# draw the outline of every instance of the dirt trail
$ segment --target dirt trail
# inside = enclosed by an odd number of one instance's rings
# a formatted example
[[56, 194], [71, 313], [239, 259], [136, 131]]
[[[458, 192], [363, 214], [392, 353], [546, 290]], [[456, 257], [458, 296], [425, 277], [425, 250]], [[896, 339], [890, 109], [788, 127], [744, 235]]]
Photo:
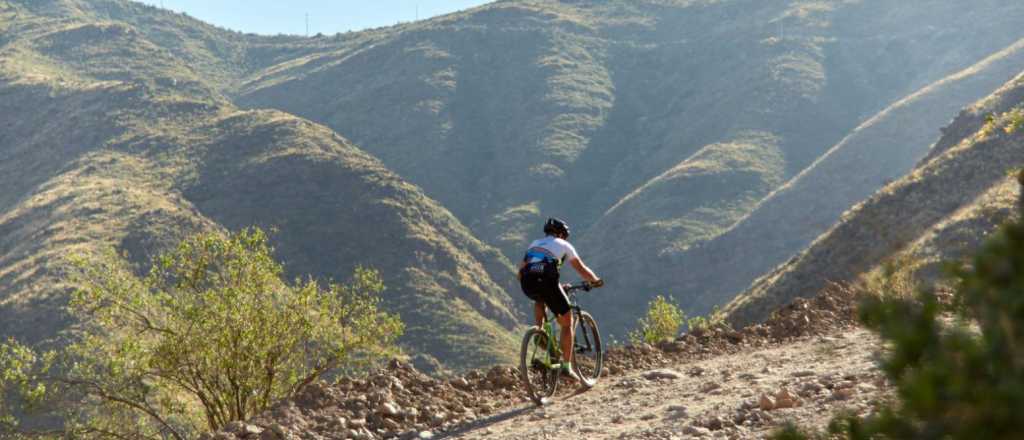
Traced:
[[517, 369], [503, 365], [446, 378], [431, 377], [398, 360], [365, 377], [344, 378], [333, 384], [318, 382], [306, 387], [292, 399], [283, 400], [247, 422], [233, 422], [220, 432], [205, 434], [202, 440], [280, 440], [488, 438], [508, 439], [557, 437], [586, 438], [662, 439], [700, 437], [736, 439], [761, 438], [786, 421], [795, 421], [806, 426], [824, 426], [836, 411], [847, 409], [863, 413], [872, 409], [872, 403], [889, 395], [890, 389], [876, 367], [875, 356], [881, 346], [876, 336], [854, 325], [856, 296], [850, 289], [833, 289], [810, 300], [800, 299], [779, 310], [763, 323], [736, 330], [720, 325], [692, 331], [655, 347], [646, 344], [613, 348], [606, 353], [607, 374], [593, 390], [577, 393], [569, 383], [563, 386], [554, 403], [540, 409], [527, 401]]
[[[775, 346], [701, 360], [670, 364], [664, 369], [631, 372], [622, 376], [606, 377], [594, 389], [579, 393], [563, 393], [551, 404], [541, 408], [525, 403], [506, 409], [434, 438], [476, 439], [571, 438], [642, 438], [667, 439], [697, 437], [741, 439], [762, 438], [787, 420], [823, 428], [840, 408], [864, 413], [871, 410], [872, 404], [891, 392], [876, 365], [879, 342], [876, 336], [863, 329], [853, 328], [818, 336], [807, 336]], [[799, 405], [792, 408], [769, 409], [792, 404]]]

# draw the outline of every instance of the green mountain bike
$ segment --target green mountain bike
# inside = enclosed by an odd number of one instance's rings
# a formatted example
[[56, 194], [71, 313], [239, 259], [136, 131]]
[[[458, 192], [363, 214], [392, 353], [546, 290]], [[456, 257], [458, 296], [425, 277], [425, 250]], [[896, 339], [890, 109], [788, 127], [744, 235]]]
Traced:
[[[527, 329], [522, 342], [520, 360], [520, 373], [530, 398], [539, 405], [543, 405], [555, 393], [562, 370], [562, 355], [557, 333], [555, 329], [555, 317], [549, 310], [543, 326]], [[577, 292], [586, 291], [603, 286], [603, 281], [593, 284], [585, 282], [575, 285], [565, 285], [564, 289], [569, 298], [570, 309], [574, 319], [575, 337], [573, 348], [572, 367], [584, 386], [588, 388], [596, 384], [602, 373], [603, 354], [600, 336], [597, 324], [593, 317], [579, 307], [577, 300]]]

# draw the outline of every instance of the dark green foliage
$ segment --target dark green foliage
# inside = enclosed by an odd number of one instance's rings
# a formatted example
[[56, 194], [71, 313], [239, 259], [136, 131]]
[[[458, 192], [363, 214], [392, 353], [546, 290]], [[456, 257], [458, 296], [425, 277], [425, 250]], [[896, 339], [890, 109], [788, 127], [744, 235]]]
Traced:
[[[886, 375], [895, 383], [899, 399], [870, 417], [840, 416], [829, 427], [830, 434], [853, 439], [882, 438], [944, 438], [963, 439], [1019, 438], [1024, 428], [1024, 369], [1024, 221], [1018, 221], [1005, 226], [986, 243], [970, 264], [952, 269], [957, 282], [952, 309], [942, 306], [931, 293], [922, 291], [914, 300], [882, 295], [872, 296], [862, 305], [861, 318], [866, 325], [879, 332], [890, 348], [881, 366]], [[805, 438], [796, 429], [788, 428], [778, 433], [776, 438]], [[957, 320], [944, 319], [951, 310]]]

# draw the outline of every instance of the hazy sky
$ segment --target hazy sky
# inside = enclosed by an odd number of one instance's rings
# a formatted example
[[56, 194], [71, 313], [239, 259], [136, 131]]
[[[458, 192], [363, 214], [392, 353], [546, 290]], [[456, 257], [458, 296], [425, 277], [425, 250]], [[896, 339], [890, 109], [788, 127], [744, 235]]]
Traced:
[[305, 34], [305, 14], [309, 13], [309, 30], [311, 35], [321, 32], [327, 34], [395, 24], [400, 21], [414, 21], [417, 16], [421, 19], [444, 14], [487, 3], [490, 0], [137, 0], [150, 4], [189, 14], [204, 21], [234, 30], [264, 34]]

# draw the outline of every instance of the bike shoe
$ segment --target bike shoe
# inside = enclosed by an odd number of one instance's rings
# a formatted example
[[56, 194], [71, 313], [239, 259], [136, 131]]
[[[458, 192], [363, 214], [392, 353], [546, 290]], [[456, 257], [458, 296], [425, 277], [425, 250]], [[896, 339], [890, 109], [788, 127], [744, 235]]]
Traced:
[[561, 377], [563, 377], [575, 382], [579, 383], [583, 383], [582, 380], [572, 368], [563, 368], [561, 373]]

